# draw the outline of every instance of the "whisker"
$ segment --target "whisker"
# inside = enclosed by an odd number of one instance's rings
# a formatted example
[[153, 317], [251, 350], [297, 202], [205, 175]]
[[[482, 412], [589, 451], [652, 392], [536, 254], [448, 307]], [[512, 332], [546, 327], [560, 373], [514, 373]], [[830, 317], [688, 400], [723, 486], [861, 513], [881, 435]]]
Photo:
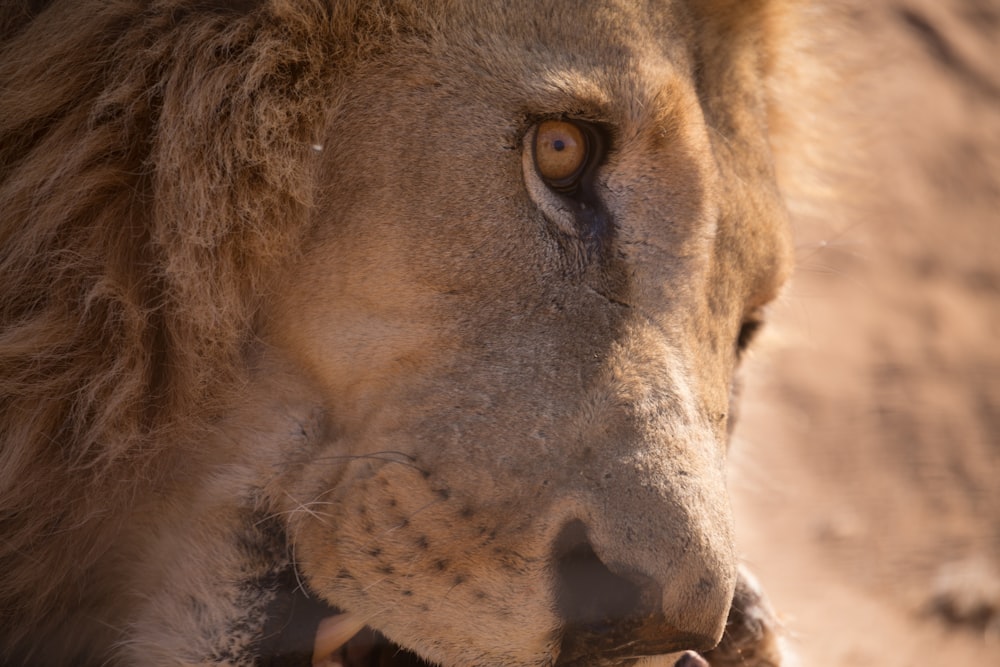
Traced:
[[299, 511], [303, 512], [311, 516], [324, 525], [331, 529], [335, 528], [333, 524], [328, 522], [326, 519], [331, 519], [336, 518], [328, 514], [322, 514], [312, 509], [306, 504], [299, 501], [295, 498], [287, 491], [283, 491], [284, 495], [296, 505], [296, 508], [286, 513], [293, 514]]

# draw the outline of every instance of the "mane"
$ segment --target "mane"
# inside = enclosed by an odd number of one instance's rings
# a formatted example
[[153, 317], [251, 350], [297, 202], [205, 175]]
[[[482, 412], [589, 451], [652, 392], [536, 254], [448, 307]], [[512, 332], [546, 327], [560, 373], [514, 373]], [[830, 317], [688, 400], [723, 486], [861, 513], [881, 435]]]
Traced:
[[244, 351], [252, 335], [256, 304], [274, 271], [292, 256], [307, 219], [313, 193], [310, 145], [326, 119], [338, 23], [323, 2], [68, 2], [10, 3], [0, 10], [0, 376], [0, 584], [0, 625], [11, 627], [41, 613], [59, 584], [52, 573], [80, 573], [101, 553], [116, 531], [113, 517], [123, 515], [140, 484], [150, 484], [163, 452], [211, 418], [222, 388], [240, 384], [245, 373]]

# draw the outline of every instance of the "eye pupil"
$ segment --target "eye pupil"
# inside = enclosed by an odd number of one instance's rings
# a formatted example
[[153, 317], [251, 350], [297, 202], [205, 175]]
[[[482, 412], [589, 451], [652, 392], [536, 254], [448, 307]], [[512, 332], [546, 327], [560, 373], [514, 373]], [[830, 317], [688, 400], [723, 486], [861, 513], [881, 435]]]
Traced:
[[590, 136], [580, 124], [559, 120], [549, 120], [538, 124], [534, 140], [534, 159], [538, 174], [548, 186], [561, 191], [568, 191], [573, 189], [579, 181], [586, 169], [590, 152]]

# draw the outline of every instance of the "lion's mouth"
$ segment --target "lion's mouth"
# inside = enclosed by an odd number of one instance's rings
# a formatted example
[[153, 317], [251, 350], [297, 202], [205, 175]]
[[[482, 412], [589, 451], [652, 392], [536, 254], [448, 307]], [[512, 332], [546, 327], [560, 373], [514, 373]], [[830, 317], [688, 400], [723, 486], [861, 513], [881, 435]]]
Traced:
[[252, 648], [254, 664], [266, 667], [434, 667], [412, 652], [392, 642], [368, 625], [358, 615], [342, 612], [306, 592], [293, 571], [289, 569], [273, 575], [262, 583], [265, 590], [270, 590], [272, 596], [266, 611], [267, 619], [261, 636]]
[[[433, 667], [434, 665], [407, 648], [393, 642], [367, 624], [367, 620], [360, 615], [344, 612], [308, 594], [292, 570], [285, 570], [267, 581], [265, 587], [273, 596], [267, 608], [267, 619], [262, 634], [252, 648], [254, 665], [265, 667]], [[571, 665], [594, 664], [593, 657], [561, 652], [556, 665]], [[618, 658], [614, 664], [630, 664], [635, 660]], [[657, 665], [674, 663], [670, 661], [657, 661]]]
[[312, 667], [431, 667], [431, 665], [415, 654], [391, 642], [382, 635], [364, 624], [361, 620], [351, 614], [340, 614], [323, 619], [318, 625], [312, 659]]

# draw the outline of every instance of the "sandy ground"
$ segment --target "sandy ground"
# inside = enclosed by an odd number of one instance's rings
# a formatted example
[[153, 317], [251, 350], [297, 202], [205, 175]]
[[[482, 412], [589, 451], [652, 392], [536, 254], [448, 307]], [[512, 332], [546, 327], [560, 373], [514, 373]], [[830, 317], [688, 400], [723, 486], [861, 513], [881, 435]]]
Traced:
[[732, 485], [741, 549], [782, 614], [805, 666], [876, 665], [898, 667], [937, 664], [1000, 666], [1000, 0], [843, 0], [835, 14], [839, 34], [823, 57], [855, 64], [838, 91], [857, 111], [843, 140], [853, 174], [837, 179], [840, 207], [799, 213], [795, 223], [800, 269], [750, 362], [741, 420], [732, 451]]

